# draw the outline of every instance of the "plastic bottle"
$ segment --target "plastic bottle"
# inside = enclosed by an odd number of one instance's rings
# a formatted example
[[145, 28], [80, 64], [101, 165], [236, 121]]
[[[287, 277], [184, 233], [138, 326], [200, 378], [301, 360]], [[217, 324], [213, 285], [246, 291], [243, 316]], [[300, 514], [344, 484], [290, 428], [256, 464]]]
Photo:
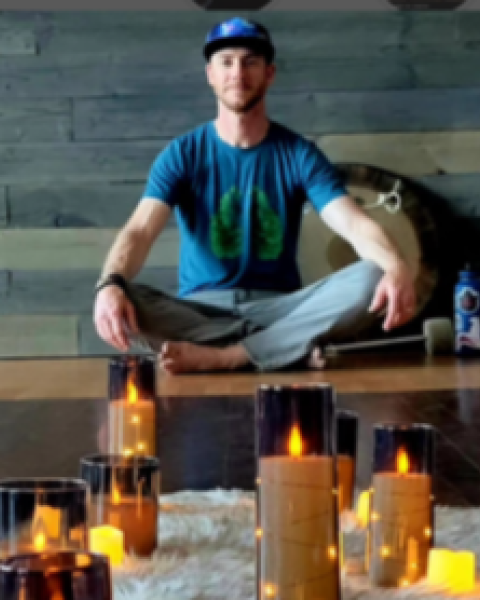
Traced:
[[455, 289], [454, 296], [455, 318], [455, 355], [466, 357], [473, 356], [480, 356], [480, 274], [472, 268], [468, 263], [463, 270], [459, 272], [459, 277]]

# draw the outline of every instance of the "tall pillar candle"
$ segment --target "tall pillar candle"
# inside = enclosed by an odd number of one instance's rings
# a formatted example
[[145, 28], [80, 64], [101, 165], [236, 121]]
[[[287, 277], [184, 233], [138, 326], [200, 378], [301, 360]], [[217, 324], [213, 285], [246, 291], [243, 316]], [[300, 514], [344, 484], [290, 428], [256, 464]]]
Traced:
[[271, 598], [281, 600], [315, 600], [320, 597], [324, 600], [340, 600], [338, 518], [334, 446], [334, 395], [330, 385], [311, 386], [261, 387], [257, 393], [256, 411], [257, 433], [256, 438], [257, 460], [257, 599]]
[[355, 412], [343, 410], [337, 412], [336, 419], [337, 430], [336, 433], [336, 453], [338, 497], [339, 512], [353, 509], [353, 504], [356, 470], [357, 445], [358, 433], [358, 416]]
[[29, 478], [27, 479], [8, 479], [0, 480], [0, 559], [21, 554], [49, 551], [70, 550], [74, 551], [87, 549], [88, 539], [87, 523], [88, 491], [86, 483], [80, 479], [58, 478]]
[[156, 385], [155, 364], [150, 358], [142, 357], [120, 356], [111, 359], [109, 367], [109, 405], [108, 409], [109, 429], [109, 453], [127, 456], [156, 456]]
[[150, 557], [157, 548], [158, 502], [161, 484], [160, 477], [159, 462], [156, 457], [126, 457], [119, 455], [96, 455], [86, 457], [81, 460], [81, 476], [88, 483], [91, 497], [89, 512], [90, 539], [96, 539], [95, 533], [92, 537], [92, 528], [110, 526], [122, 532], [125, 552], [144, 557]]
[[426, 576], [428, 567], [428, 555], [433, 543], [433, 429], [427, 425], [377, 425], [374, 431], [374, 463], [370, 526], [370, 579], [373, 584], [381, 586], [400, 587], [407, 586]]

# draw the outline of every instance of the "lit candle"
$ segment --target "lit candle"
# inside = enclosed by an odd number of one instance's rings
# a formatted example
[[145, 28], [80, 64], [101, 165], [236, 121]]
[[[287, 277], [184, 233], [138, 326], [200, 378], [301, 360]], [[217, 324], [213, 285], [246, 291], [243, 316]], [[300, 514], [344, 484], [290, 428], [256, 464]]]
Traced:
[[157, 547], [158, 507], [158, 499], [160, 492], [160, 481], [159, 460], [153, 457], [138, 457], [126, 458], [108, 455], [99, 455], [82, 459], [82, 477], [91, 485], [91, 497], [89, 511], [89, 523], [91, 528], [101, 525], [109, 525], [123, 532], [123, 546], [126, 553], [134, 552], [137, 556], [150, 557]]
[[430, 585], [437, 587], [448, 587], [450, 584], [450, 580], [451, 576], [450, 573], [453, 561], [453, 554], [450, 550], [441, 548], [432, 548], [429, 553], [428, 561], [427, 580]]
[[138, 390], [131, 378], [127, 384], [127, 400], [113, 400], [109, 403], [110, 453], [115, 454], [119, 453], [128, 456], [136, 454], [145, 455], [154, 455], [156, 450], [155, 445], [156, 434], [155, 429], [155, 404], [149, 400], [139, 399]]
[[356, 512], [357, 520], [360, 526], [364, 528], [368, 526], [370, 517], [370, 490], [362, 491], [357, 500], [357, 507]]
[[450, 574], [450, 590], [455, 593], [466, 593], [472, 591], [475, 587], [475, 577], [476, 571], [475, 556], [472, 552], [462, 551], [453, 553]]
[[[325, 389], [295, 387], [290, 390], [274, 388], [271, 400], [266, 396], [263, 403], [260, 391], [260, 454], [258, 464], [259, 490], [257, 542], [259, 565], [257, 587], [260, 598], [301, 598], [305, 600], [338, 600], [340, 596], [339, 575], [339, 543], [337, 529], [337, 501], [335, 493], [335, 462], [333, 454], [328, 452], [329, 440], [318, 440], [319, 432], [330, 431], [329, 417], [322, 413], [322, 400], [326, 405], [323, 410], [328, 414], [328, 394], [324, 395]], [[322, 449], [319, 453], [316, 444]]]
[[13, 555], [56, 550], [84, 550], [87, 546], [87, 513], [88, 495], [85, 481], [70, 479], [33, 478], [21, 480], [0, 480], [0, 559]]
[[156, 362], [149, 357], [120, 356], [111, 358], [109, 368], [109, 453], [127, 456], [156, 456], [156, 409], [155, 405], [156, 391]]
[[373, 478], [370, 527], [370, 558], [369, 562], [370, 578], [373, 585], [402, 587], [416, 582], [427, 573], [428, 555], [432, 542], [433, 512], [431, 494], [432, 483], [431, 468], [433, 437], [432, 429], [427, 426], [415, 426], [411, 427], [393, 426], [383, 428], [379, 426], [376, 430], [375, 456], [376, 462]]
[[103, 554], [108, 557], [112, 566], [118, 566], [122, 564], [124, 552], [124, 536], [122, 531], [114, 527], [106, 525], [95, 527], [89, 530], [89, 548], [91, 552]]

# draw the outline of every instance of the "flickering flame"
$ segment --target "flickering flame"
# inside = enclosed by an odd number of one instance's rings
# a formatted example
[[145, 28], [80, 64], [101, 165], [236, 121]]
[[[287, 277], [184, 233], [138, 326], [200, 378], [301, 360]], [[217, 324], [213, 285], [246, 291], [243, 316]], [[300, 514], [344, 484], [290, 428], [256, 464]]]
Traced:
[[302, 454], [302, 447], [303, 445], [301, 436], [298, 428], [295, 424], [290, 435], [289, 442], [288, 446], [290, 455], [297, 457]]
[[264, 589], [266, 598], [267, 597], [274, 597], [276, 592], [275, 591], [275, 587], [271, 584], [266, 584]]
[[129, 457], [133, 455], [133, 450], [128, 448], [125, 448], [123, 451], [123, 455], [128, 458]]
[[405, 474], [408, 473], [410, 465], [408, 455], [405, 450], [401, 449], [400, 449], [397, 454], [397, 460], [396, 458], [397, 466], [397, 472], [401, 474]]
[[117, 488], [115, 488], [113, 489], [112, 500], [113, 504], [119, 504], [121, 500], [121, 495]]
[[263, 530], [261, 528], [257, 528], [255, 533], [257, 538], [261, 538], [263, 534]]
[[34, 545], [36, 552], [40, 552], [44, 550], [46, 545], [46, 537], [44, 532], [40, 532], [35, 536], [34, 541]]
[[424, 534], [426, 538], [430, 538], [432, 534], [432, 531], [430, 527], [426, 527], [424, 530]]
[[328, 555], [330, 559], [335, 559], [337, 556], [337, 551], [335, 546], [330, 546], [328, 549]]
[[408, 579], [406, 578], [402, 578], [400, 581], [400, 586], [403, 587], [408, 587], [410, 583]]
[[127, 399], [129, 404], [135, 404], [138, 400], [138, 391], [134, 383], [131, 379], [129, 379], [127, 385]]
[[382, 557], [386, 557], [390, 556], [390, 548], [387, 546], [383, 546], [381, 549], [381, 555]]

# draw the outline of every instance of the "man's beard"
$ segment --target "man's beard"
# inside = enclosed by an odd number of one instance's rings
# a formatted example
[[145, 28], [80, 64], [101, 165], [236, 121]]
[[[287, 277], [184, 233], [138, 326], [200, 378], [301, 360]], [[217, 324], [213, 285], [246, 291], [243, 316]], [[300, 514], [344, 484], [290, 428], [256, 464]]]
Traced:
[[241, 103], [232, 103], [225, 99], [226, 98], [221, 98], [221, 102], [229, 109], [239, 114], [243, 114], [247, 113], [255, 107], [263, 98], [266, 90], [262, 87], [249, 99], [245, 102]]

